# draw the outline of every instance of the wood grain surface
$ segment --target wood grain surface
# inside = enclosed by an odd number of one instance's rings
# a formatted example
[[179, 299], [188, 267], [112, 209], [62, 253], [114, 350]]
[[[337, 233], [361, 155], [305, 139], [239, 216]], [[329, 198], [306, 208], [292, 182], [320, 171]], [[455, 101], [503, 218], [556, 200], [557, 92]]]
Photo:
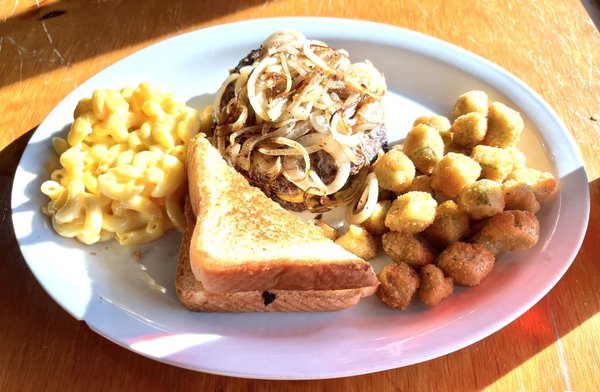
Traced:
[[[483, 0], [471, 3], [460, 0], [380, 0], [374, 3], [363, 0], [243, 0], [190, 2], [182, 0], [17, 1], [0, 1], [0, 237], [0, 391], [136, 390], [269, 391], [355, 391], [378, 390], [453, 391], [471, 390], [512, 391], [562, 390], [600, 391], [600, 262], [600, 89], [600, 63], [599, 4], [593, 1], [561, 0]], [[488, 59], [514, 73], [544, 97], [563, 119], [579, 146], [585, 161], [591, 194], [591, 216], [585, 241], [571, 268], [545, 298], [524, 315], [491, 336], [457, 352], [416, 365], [367, 375], [320, 381], [264, 381], [212, 375], [177, 368], [139, 356], [104, 339], [61, 309], [43, 290], [28, 269], [20, 253], [11, 224], [10, 191], [15, 168], [29, 137], [48, 112], [67, 94], [92, 75], [137, 50], [174, 35], [217, 24], [254, 18], [290, 16], [328, 16], [369, 20], [399, 26], [429, 34], [462, 47]]]

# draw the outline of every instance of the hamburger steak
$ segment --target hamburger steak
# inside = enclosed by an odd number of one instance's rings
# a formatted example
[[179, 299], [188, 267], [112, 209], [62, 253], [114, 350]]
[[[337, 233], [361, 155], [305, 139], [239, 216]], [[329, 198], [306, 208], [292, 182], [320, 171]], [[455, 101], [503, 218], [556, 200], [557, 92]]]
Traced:
[[[269, 37], [262, 46], [249, 52], [231, 71], [218, 93], [214, 104], [213, 143], [227, 160], [255, 186], [259, 187], [265, 194], [289, 210], [321, 212], [342, 204], [348, 204], [356, 195], [356, 190], [362, 187], [366, 176], [358, 174], [374, 160], [380, 150], [388, 146], [381, 99], [385, 91], [383, 76], [369, 63], [351, 64], [346, 51], [332, 49], [317, 41], [309, 41], [298, 32], [278, 32]], [[371, 82], [365, 75], [376, 75]]]

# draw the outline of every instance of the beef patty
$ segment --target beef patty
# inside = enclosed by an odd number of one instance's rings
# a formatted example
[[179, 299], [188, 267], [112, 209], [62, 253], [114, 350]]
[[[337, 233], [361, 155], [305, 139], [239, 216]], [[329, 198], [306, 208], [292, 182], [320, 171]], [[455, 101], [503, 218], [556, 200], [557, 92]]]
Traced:
[[[288, 210], [299, 211], [310, 209], [306, 199], [300, 203], [291, 202], [281, 199], [278, 194], [293, 195], [298, 192], [298, 187], [287, 179], [282, 175], [272, 178], [262, 173], [245, 171], [235, 168], [239, 171], [248, 179], [251, 184], [261, 189], [266, 195], [270, 197]], [[387, 150], [387, 136], [385, 127], [381, 125], [368, 132], [364, 133], [359, 144], [355, 148], [355, 152], [359, 159], [357, 163], [351, 163], [351, 175], [357, 174], [364, 166], [372, 161], [376, 158], [378, 151], [382, 148]], [[326, 184], [330, 183], [335, 177], [337, 170], [334, 160], [329, 154], [322, 150], [310, 155], [311, 167]]]

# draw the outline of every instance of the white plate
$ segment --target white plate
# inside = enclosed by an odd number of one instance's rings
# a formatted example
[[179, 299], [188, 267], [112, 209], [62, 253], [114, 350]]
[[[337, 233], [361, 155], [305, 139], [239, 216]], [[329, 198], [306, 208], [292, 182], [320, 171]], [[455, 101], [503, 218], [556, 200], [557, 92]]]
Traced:
[[[37, 129], [23, 155], [13, 184], [12, 201], [14, 228], [25, 259], [42, 286], [64, 309], [110, 340], [150, 358], [194, 370], [244, 377], [280, 379], [313, 379], [355, 375], [413, 364], [456, 351], [493, 333], [525, 312], [546, 294], [569, 267], [583, 239], [589, 213], [588, 183], [580, 155], [564, 124], [535, 92], [499, 67], [464, 50], [424, 35], [393, 27], [359, 21], [305, 18], [285, 18], [249, 21], [210, 28], [172, 38], [134, 54], [94, 76], [65, 98]], [[148, 80], [196, 106], [207, 103], [231, 68], [250, 50], [259, 46], [268, 35], [279, 29], [297, 29], [332, 46], [349, 50], [353, 61], [369, 59], [385, 74], [389, 89], [387, 120], [391, 141], [403, 138], [414, 118], [429, 111], [447, 115], [456, 96], [470, 89], [483, 89], [492, 97], [521, 111], [527, 126], [521, 145], [529, 157], [529, 166], [552, 171], [560, 180], [560, 191], [545, 203], [539, 214], [542, 228], [539, 244], [529, 251], [501, 256], [492, 273], [480, 286], [460, 290], [433, 310], [417, 304], [404, 313], [387, 308], [374, 296], [345, 311], [320, 314], [200, 314], [187, 311], [177, 302], [173, 284], [179, 236], [173, 232], [159, 241], [140, 247], [121, 247], [113, 242], [88, 247], [56, 235], [39, 209], [48, 201], [38, 190], [47, 176], [43, 165], [53, 159], [50, 137], [64, 133], [78, 99], [91, 95], [94, 88], [116, 88]], [[132, 253], [139, 248], [144, 257], [137, 263]]]

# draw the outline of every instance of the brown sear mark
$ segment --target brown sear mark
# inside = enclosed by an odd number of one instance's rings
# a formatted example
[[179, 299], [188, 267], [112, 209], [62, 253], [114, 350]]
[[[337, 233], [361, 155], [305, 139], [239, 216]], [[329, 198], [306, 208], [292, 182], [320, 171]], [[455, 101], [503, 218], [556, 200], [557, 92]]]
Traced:
[[264, 305], [267, 306], [275, 301], [276, 297], [276, 295], [267, 291], [263, 291], [262, 296], [264, 300]]

